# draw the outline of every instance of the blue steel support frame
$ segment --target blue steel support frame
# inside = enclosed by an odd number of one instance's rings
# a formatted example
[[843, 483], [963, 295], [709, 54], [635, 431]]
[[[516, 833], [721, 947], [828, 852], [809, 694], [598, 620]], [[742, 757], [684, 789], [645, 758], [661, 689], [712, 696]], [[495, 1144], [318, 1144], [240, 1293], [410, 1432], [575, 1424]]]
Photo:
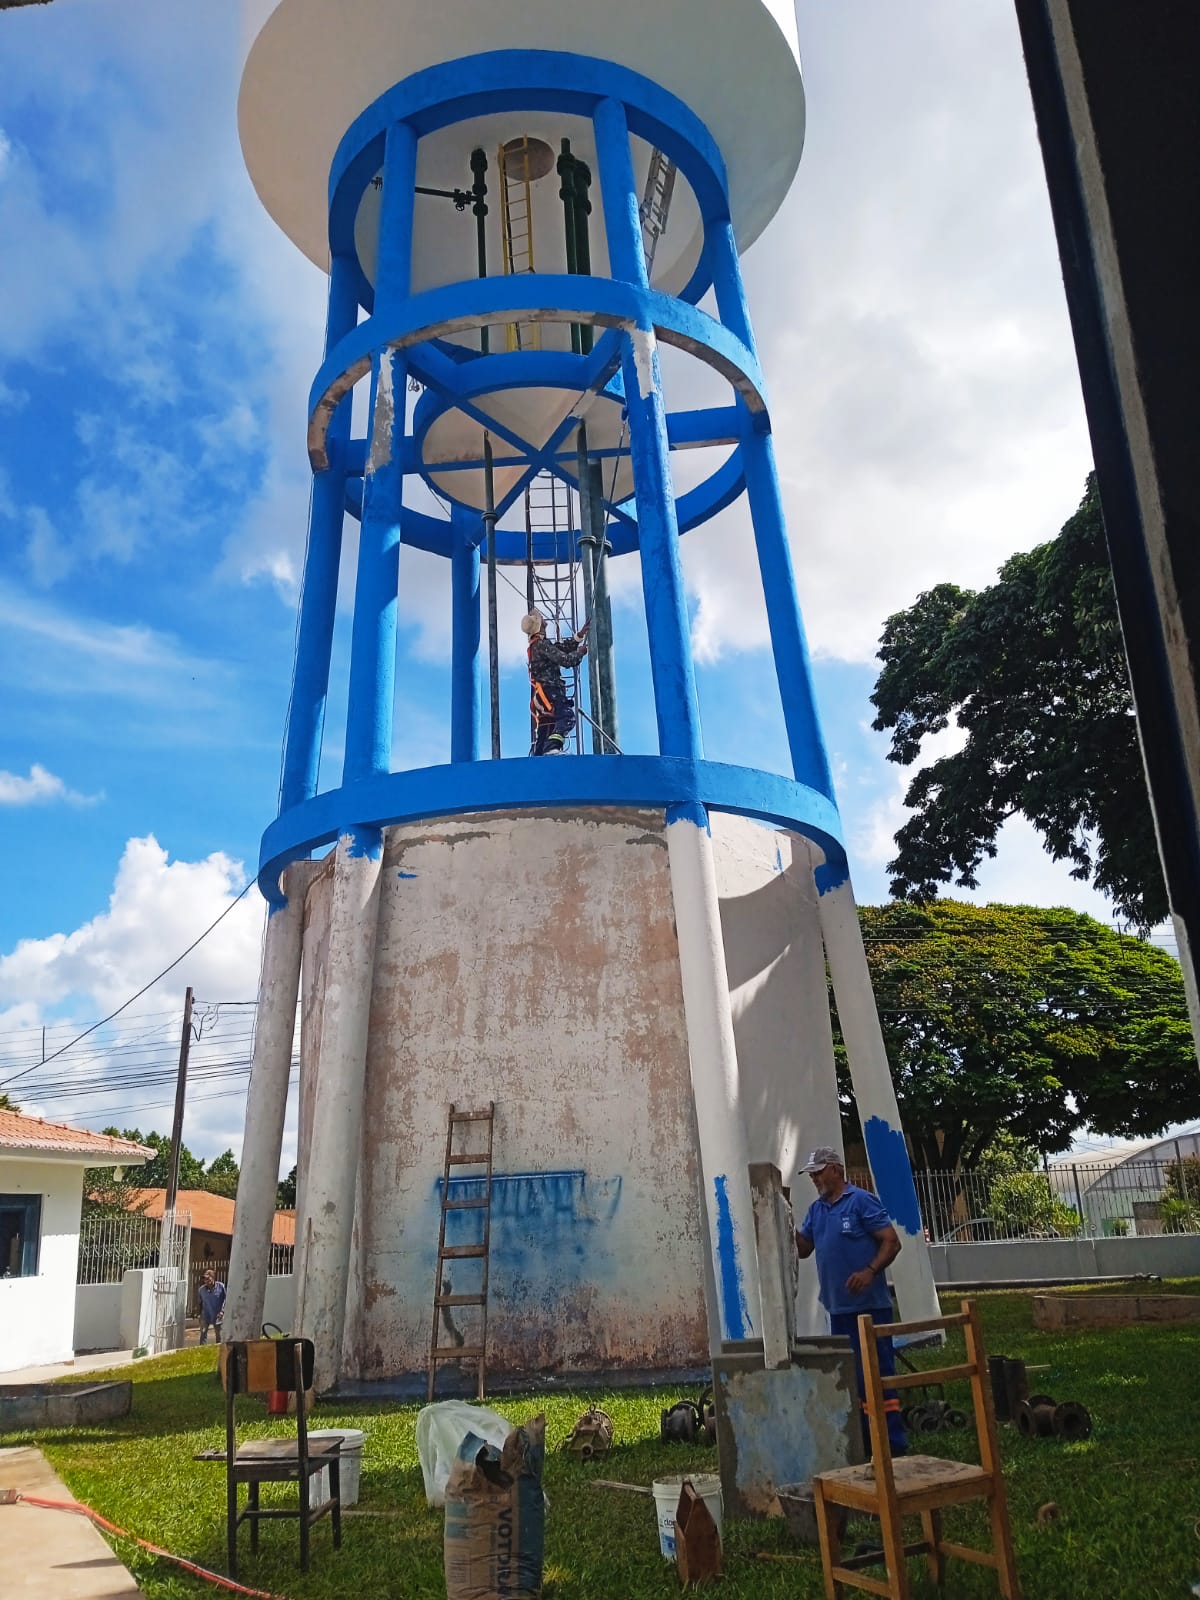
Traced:
[[[287, 863], [349, 831], [357, 848], [377, 850], [383, 826], [470, 810], [556, 805], [650, 805], [704, 824], [709, 808], [750, 816], [806, 834], [825, 851], [829, 872], [845, 876], [844, 848], [817, 719], [769, 437], [770, 420], [742, 288], [721, 155], [694, 114], [660, 87], [613, 64], [538, 51], [478, 56], [416, 74], [369, 107], [343, 139], [330, 176], [331, 288], [326, 353], [311, 395], [309, 449], [317, 476], [309, 554], [279, 818], [264, 834], [258, 879], [269, 902], [280, 903], [279, 875]], [[597, 394], [628, 409], [635, 502], [608, 508], [614, 555], [640, 548], [661, 754], [651, 757], [479, 761], [479, 514], [458, 506], [449, 521], [402, 507], [403, 476], [426, 471], [421, 446], [432, 423], [448, 405], [470, 408], [489, 389], [547, 385]], [[492, 110], [559, 110], [593, 119], [613, 276], [545, 275], [471, 280], [410, 294], [415, 155], [421, 135]], [[796, 779], [704, 762], [678, 539], [735, 499], [748, 486]], [[391, 773], [398, 554], [400, 540], [450, 559], [452, 582], [451, 762], [442, 767]], [[631, 133], [654, 143], [675, 161], [701, 206], [707, 245], [691, 282], [674, 298], [651, 290], [646, 280], [630, 148]], [[351, 689], [342, 787], [316, 793], [316, 754], [325, 699], [342, 508], [363, 521], [351, 645]], [[481, 355], [447, 344], [446, 334], [521, 319], [525, 313], [603, 329], [589, 358], [548, 351]], [[668, 342], [718, 370], [732, 385], [735, 403], [701, 412], [666, 414], [656, 354], [659, 342]], [[362, 193], [382, 164], [384, 172], [376, 293], [357, 260], [353, 225]], [[708, 442], [737, 445], [723, 467], [675, 503], [668, 451]], [[538, 446], [493, 429], [526, 474], [548, 465], [569, 475], [571, 444], [564, 436]], [[371, 420], [366, 441], [347, 438], [352, 386], [371, 374]], [[428, 388], [405, 432], [405, 380], [410, 372]], [[499, 531], [499, 559], [522, 560], [524, 536]], [[721, 320], [700, 311], [695, 302], [715, 281]]]
[[[406, 396], [406, 367], [402, 354], [385, 347], [373, 355], [368, 461], [366, 465], [351, 648], [344, 784], [390, 772], [394, 708], [396, 627], [403, 474], [402, 465]], [[406, 301], [410, 287], [417, 142], [415, 133], [406, 123], [397, 123], [387, 132], [377, 260], [382, 312]]]
[[[678, 531], [670, 469], [666, 419], [654, 328], [649, 316], [641, 315], [636, 328], [624, 336], [622, 357], [638, 520], [641, 566], [660, 754], [698, 760], [703, 755], [686, 598], [678, 550]], [[649, 292], [625, 106], [610, 97], [598, 104], [593, 118], [610, 264], [614, 276], [634, 285], [645, 297]]]
[[[835, 800], [832, 774], [816, 706], [808, 645], [798, 597], [771, 434], [757, 431], [743, 403], [739, 401], [740, 449], [775, 662], [794, 775]], [[755, 345], [732, 224], [727, 215], [705, 220], [705, 249], [721, 320], [752, 352]]]
[[[292, 692], [287, 716], [280, 798], [281, 813], [317, 793], [321, 747], [327, 698], [345, 510], [346, 451], [351, 429], [351, 403], [348, 395], [334, 411], [329, 428], [329, 467], [314, 476], [300, 604]], [[331, 263], [326, 330], [326, 353], [357, 324], [358, 303], [354, 290], [354, 263], [339, 255]]]
[[451, 763], [474, 762], [480, 760], [480, 720], [482, 700], [480, 672], [480, 647], [481, 641], [479, 519], [463, 508], [454, 506], [451, 517], [454, 546], [451, 559], [452, 619], [451, 721]]

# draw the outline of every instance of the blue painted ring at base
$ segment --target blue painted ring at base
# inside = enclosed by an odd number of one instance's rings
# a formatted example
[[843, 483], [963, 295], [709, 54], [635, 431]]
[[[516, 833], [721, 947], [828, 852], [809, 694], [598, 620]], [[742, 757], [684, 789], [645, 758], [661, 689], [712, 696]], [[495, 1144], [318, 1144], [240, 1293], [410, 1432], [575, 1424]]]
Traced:
[[260, 889], [272, 907], [284, 903], [278, 882], [285, 866], [358, 826], [384, 827], [450, 815], [536, 807], [641, 806], [658, 810], [685, 804], [753, 818], [802, 834], [823, 849], [828, 861], [844, 864], [845, 853], [840, 820], [834, 801], [814, 788], [776, 774], [719, 763], [658, 756], [579, 756], [554, 759], [518, 758], [450, 764], [375, 777], [314, 796], [279, 816], [263, 834], [258, 875]]

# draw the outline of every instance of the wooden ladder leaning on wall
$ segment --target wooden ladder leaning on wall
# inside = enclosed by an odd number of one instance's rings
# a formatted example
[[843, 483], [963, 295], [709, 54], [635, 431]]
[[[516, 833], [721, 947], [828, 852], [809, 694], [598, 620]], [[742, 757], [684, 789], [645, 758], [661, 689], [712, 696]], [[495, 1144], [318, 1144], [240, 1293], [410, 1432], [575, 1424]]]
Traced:
[[[484, 1399], [486, 1368], [487, 1318], [490, 1254], [490, 1210], [492, 1185], [495, 1103], [490, 1101], [485, 1111], [464, 1112], [451, 1105], [449, 1109], [445, 1155], [426, 1400], [433, 1402], [439, 1364], [477, 1362], [477, 1399]], [[482, 1220], [482, 1237], [470, 1243], [446, 1245], [448, 1214], [462, 1211], [479, 1213]], [[445, 1263], [460, 1260], [480, 1261], [479, 1289], [468, 1292], [455, 1292], [445, 1272]], [[444, 1325], [454, 1334], [451, 1308], [471, 1308], [477, 1312], [476, 1341], [468, 1343], [465, 1335], [458, 1334], [459, 1342], [448, 1345], [438, 1343]], [[463, 1197], [451, 1197], [452, 1168], [459, 1184], [482, 1184], [482, 1193]], [[455, 1132], [462, 1127], [467, 1148], [455, 1151]], [[486, 1125], [486, 1148], [478, 1148], [483, 1142], [476, 1130]]]

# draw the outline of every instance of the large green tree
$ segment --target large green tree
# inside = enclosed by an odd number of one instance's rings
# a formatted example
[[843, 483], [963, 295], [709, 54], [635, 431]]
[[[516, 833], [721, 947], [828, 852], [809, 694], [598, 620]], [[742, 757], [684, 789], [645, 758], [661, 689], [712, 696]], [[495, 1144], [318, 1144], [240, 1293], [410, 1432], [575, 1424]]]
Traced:
[[[1084, 1125], [1109, 1136], [1154, 1136], [1170, 1123], [1200, 1114], [1200, 1086], [1178, 963], [1162, 950], [1071, 910], [972, 904], [940, 899], [922, 907], [900, 902], [860, 910], [870, 968], [904, 1126], [920, 1167], [948, 1170], [974, 1165], [1003, 1132], [1044, 1152], [1062, 1152]], [[852, 1117], [848, 1085], [843, 1078], [845, 1112]]]
[[878, 711], [873, 726], [892, 735], [888, 759], [908, 767], [920, 762], [923, 740], [956, 722], [966, 738], [962, 750], [918, 766], [904, 798], [915, 814], [896, 834], [897, 855], [889, 865], [892, 895], [928, 902], [946, 882], [975, 888], [980, 861], [995, 854], [997, 834], [1007, 818], [1022, 814], [1036, 827], [1053, 858], [1069, 860], [1073, 876], [1093, 882], [1135, 926], [1145, 929], [1165, 918], [1168, 909], [1151, 816], [1094, 475], [1078, 510], [1054, 540], [1009, 559], [993, 585], [976, 593], [942, 583], [887, 620], [878, 653], [884, 664], [871, 699]]

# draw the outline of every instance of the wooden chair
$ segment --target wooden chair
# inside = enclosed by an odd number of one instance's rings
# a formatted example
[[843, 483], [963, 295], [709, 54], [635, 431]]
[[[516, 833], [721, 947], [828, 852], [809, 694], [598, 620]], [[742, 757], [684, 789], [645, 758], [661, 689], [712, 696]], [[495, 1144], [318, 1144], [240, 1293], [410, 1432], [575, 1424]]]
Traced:
[[[340, 1465], [340, 1439], [322, 1440], [310, 1447], [307, 1434], [306, 1395], [313, 1382], [314, 1348], [312, 1340], [263, 1340], [223, 1343], [219, 1360], [226, 1397], [226, 1451], [206, 1453], [204, 1458], [224, 1460], [227, 1476], [228, 1576], [237, 1579], [237, 1540], [240, 1523], [249, 1522], [252, 1553], [259, 1550], [259, 1522], [266, 1519], [298, 1519], [301, 1571], [309, 1570], [311, 1526], [327, 1514], [331, 1517], [334, 1548], [341, 1548]], [[296, 1396], [296, 1437], [269, 1437], [237, 1444], [235, 1405], [237, 1394], [264, 1394], [274, 1391]], [[300, 1506], [260, 1506], [259, 1485], [265, 1482], [297, 1482]], [[329, 1474], [330, 1497], [317, 1505], [311, 1504], [312, 1480], [325, 1470]], [[248, 1485], [247, 1506], [239, 1511], [238, 1485]]]
[[[931, 1577], [940, 1587], [944, 1581], [946, 1555], [994, 1568], [1003, 1600], [1020, 1600], [1000, 1462], [992, 1398], [976, 1306], [963, 1300], [961, 1314], [918, 1322], [876, 1325], [868, 1315], [858, 1319], [873, 1454], [871, 1463], [816, 1474], [813, 1486], [827, 1600], [838, 1600], [840, 1584], [899, 1600], [908, 1600], [910, 1593], [906, 1563], [911, 1556], [925, 1553]], [[970, 1380], [980, 1466], [924, 1455], [891, 1456], [884, 1407], [884, 1382], [880, 1372], [877, 1344], [880, 1337], [962, 1327], [967, 1361], [958, 1365], [886, 1378], [888, 1391], [965, 1379]], [[988, 1504], [993, 1548], [980, 1550], [948, 1541], [942, 1537], [941, 1510], [947, 1506], [980, 1499]], [[882, 1552], [841, 1558], [834, 1507], [873, 1514], [880, 1519]], [[923, 1536], [918, 1542], [904, 1543], [903, 1518], [920, 1516]], [[882, 1562], [886, 1565], [886, 1580], [864, 1573], [861, 1568]]]

